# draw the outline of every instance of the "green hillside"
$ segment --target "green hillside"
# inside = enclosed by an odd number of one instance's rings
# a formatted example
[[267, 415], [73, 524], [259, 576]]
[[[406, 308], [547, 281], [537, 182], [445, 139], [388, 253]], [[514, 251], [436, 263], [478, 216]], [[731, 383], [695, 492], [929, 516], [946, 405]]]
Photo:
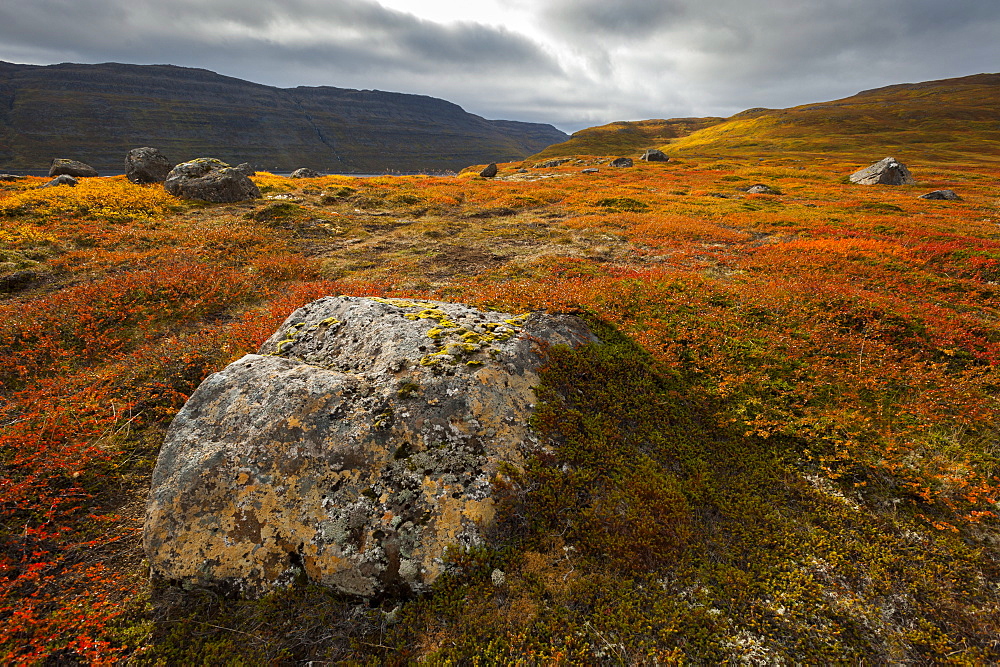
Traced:
[[1000, 158], [1000, 74], [980, 74], [966, 77], [884, 87], [834, 101], [802, 105], [786, 109], [750, 109], [726, 119], [689, 119], [616, 123], [579, 131], [568, 141], [547, 148], [535, 157], [546, 157], [570, 153], [600, 155], [634, 155], [649, 147], [658, 147], [670, 155], [714, 154], [752, 157], [777, 153], [848, 154], [881, 157], [892, 154], [911, 155], [917, 153], [924, 159], [956, 159], [967, 156]]
[[659, 146], [696, 131], [724, 121], [721, 117], [698, 118], [658, 119], [642, 121], [619, 121], [578, 131], [571, 136], [569, 140], [548, 147], [532, 158], [541, 159], [575, 155], [625, 155], [641, 152], [648, 148]]

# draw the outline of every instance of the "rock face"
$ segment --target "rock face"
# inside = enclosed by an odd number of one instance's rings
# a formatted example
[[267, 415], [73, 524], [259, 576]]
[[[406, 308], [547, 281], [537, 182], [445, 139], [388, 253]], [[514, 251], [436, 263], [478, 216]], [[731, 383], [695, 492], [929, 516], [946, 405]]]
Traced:
[[92, 167], [84, 163], [75, 160], [62, 158], [56, 158], [51, 163], [48, 175], [51, 177], [65, 175], [76, 177], [94, 177], [98, 176], [98, 172]]
[[870, 185], [878, 184], [897, 185], [912, 184], [916, 182], [907, 168], [892, 157], [887, 157], [882, 160], [854, 173], [850, 177], [850, 181], [857, 184]]
[[243, 201], [262, 197], [258, 188], [243, 171], [214, 158], [197, 158], [174, 167], [169, 173], [164, 183], [164, 187], [170, 194], [186, 199], [222, 203]]
[[963, 199], [952, 190], [945, 189], [943, 190], [937, 190], [918, 196], [922, 199], [933, 200], [947, 200], [958, 201]]
[[249, 177], [256, 175], [256, 170], [248, 163], [244, 162], [236, 166], [235, 169], [240, 172]]
[[175, 158], [212, 155], [234, 165], [244, 161], [271, 172], [289, 172], [306, 164], [324, 172], [382, 173], [387, 170], [406, 171], [459, 170], [472, 164], [521, 160], [570, 137], [550, 125], [486, 119], [467, 112], [456, 104], [425, 96], [324, 86], [285, 88], [265, 86], [203, 70], [165, 65], [90, 64], [24, 65], [0, 62], [0, 166], [17, 174], [38, 168], [38, 156], [79, 155], [104, 174], [119, 171], [127, 147], [150, 145]]
[[131, 149], [125, 159], [125, 174], [129, 181], [139, 184], [163, 183], [174, 166], [157, 148], [147, 147]]
[[41, 188], [55, 187], [61, 185], [75, 186], [78, 184], [78, 180], [72, 176], [63, 174], [54, 178], [50, 181], [38, 187]]
[[318, 178], [320, 175], [320, 173], [314, 170], [309, 168], [304, 167], [298, 169], [294, 171], [290, 174], [290, 178], [295, 178], [299, 179], [304, 178]]
[[496, 163], [491, 163], [481, 171], [479, 175], [485, 178], [492, 178], [496, 176], [498, 172], [498, 168]]
[[647, 149], [640, 158], [640, 160], [654, 162], [665, 162], [669, 161], [669, 157], [661, 151], [657, 149]]
[[632, 158], [620, 157], [611, 161], [610, 164], [611, 167], [623, 168], [632, 167], [634, 164]]
[[155, 574], [173, 581], [221, 585], [254, 596], [302, 577], [359, 596], [425, 589], [442, 573], [445, 548], [479, 544], [495, 513], [490, 487], [502, 464], [520, 465], [539, 446], [528, 427], [541, 360], [537, 342], [575, 345], [596, 340], [581, 321], [571, 316], [482, 312], [459, 304], [328, 296], [295, 311], [261, 349], [206, 379], [173, 421], [156, 465], [147, 509], [144, 545]]

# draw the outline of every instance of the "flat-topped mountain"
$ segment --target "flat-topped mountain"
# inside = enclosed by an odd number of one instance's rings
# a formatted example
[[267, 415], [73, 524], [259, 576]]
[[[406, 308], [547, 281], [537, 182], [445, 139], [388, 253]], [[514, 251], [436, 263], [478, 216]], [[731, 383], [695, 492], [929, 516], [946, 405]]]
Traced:
[[253, 83], [205, 70], [165, 65], [92, 64], [24, 65], [0, 62], [0, 170], [35, 170], [47, 168], [51, 157], [73, 157], [104, 171], [121, 171], [125, 152], [137, 146], [155, 146], [174, 161], [201, 156], [213, 156], [232, 163], [248, 162], [261, 170], [286, 171], [306, 166], [322, 171], [367, 172], [458, 169], [474, 163], [520, 159], [568, 137], [550, 125], [485, 119], [444, 100], [418, 95], [327, 87], [279, 88]]
[[715, 118], [656, 120], [614, 123], [577, 132], [568, 141], [546, 148], [538, 157], [568, 154], [627, 155], [641, 153], [644, 148], [657, 147], [671, 155], [711, 153], [749, 155], [783, 152], [892, 155], [918, 152], [926, 158], [949, 159], [970, 155], [1000, 157], [1000, 74], [981, 74], [964, 77], [892, 86], [864, 91], [848, 98], [781, 109], [753, 108], [724, 119]]

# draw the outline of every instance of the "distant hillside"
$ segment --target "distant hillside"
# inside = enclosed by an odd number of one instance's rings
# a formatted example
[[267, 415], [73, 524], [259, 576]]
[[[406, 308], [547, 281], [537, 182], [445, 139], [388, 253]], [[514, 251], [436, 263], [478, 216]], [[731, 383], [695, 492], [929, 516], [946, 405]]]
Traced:
[[642, 121], [620, 121], [601, 126], [584, 129], [575, 133], [566, 141], [548, 147], [532, 157], [541, 159], [572, 155], [626, 155], [643, 151], [648, 148], [657, 147], [701, 129], [723, 122], [726, 119], [715, 117], [695, 118], [658, 119]]
[[[910, 84], [901, 84], [862, 92], [841, 100], [803, 105], [787, 109], [750, 109], [726, 119], [686, 119], [615, 123], [576, 132], [567, 142], [546, 148], [539, 156], [571, 154], [630, 155], [655, 145], [669, 154], [702, 153], [749, 155], [783, 152], [891, 155], [899, 152], [901, 156], [917, 154], [929, 159], [945, 159], [969, 155], [1000, 157], [1000, 74], [981, 74], [965, 77]], [[702, 122], [701, 127], [685, 126], [684, 121]]]
[[234, 163], [249, 162], [261, 170], [284, 171], [306, 166], [322, 171], [365, 172], [460, 169], [470, 164], [520, 159], [568, 137], [550, 125], [483, 119], [452, 103], [427, 96], [325, 87], [278, 88], [257, 84], [203, 70], [164, 65], [94, 64], [22, 65], [0, 62], [0, 170], [44, 170], [55, 156], [82, 160], [102, 171], [121, 171], [127, 150], [146, 145], [157, 147], [173, 161], [208, 155]]

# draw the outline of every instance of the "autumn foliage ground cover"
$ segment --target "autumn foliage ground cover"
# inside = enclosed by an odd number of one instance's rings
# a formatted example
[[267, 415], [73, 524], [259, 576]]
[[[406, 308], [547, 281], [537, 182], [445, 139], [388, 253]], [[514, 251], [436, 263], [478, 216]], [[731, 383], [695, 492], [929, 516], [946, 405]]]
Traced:
[[[0, 301], [0, 648], [5, 662], [273, 662], [316, 659], [377, 664], [425, 659], [468, 664], [510, 661], [580, 663], [837, 661], [986, 663], [1000, 661], [998, 592], [998, 403], [1000, 208], [996, 174], [987, 161], [931, 162], [900, 153], [920, 182], [916, 187], [862, 187], [843, 182], [861, 163], [848, 158], [700, 156], [582, 175], [592, 156], [550, 170], [501, 164], [500, 180], [475, 176], [288, 179], [263, 173], [255, 179], [268, 199], [240, 205], [198, 205], [116, 178], [86, 180], [76, 188], [33, 189], [42, 179], [0, 186], [0, 275], [31, 272]], [[508, 310], [548, 309], [578, 313], [592, 321], [606, 344], [573, 352], [553, 349], [534, 424], [556, 450], [498, 488], [506, 507], [494, 548], [454, 555], [450, 573], [424, 598], [361, 604], [306, 585], [259, 601], [220, 600], [213, 592], [149, 588], [138, 540], [149, 476], [168, 421], [204, 377], [259, 345], [295, 307], [327, 293], [441, 298]], [[957, 203], [918, 200], [916, 194], [949, 187], [965, 198]], [[759, 181], [781, 193], [753, 196], [738, 189]]]

